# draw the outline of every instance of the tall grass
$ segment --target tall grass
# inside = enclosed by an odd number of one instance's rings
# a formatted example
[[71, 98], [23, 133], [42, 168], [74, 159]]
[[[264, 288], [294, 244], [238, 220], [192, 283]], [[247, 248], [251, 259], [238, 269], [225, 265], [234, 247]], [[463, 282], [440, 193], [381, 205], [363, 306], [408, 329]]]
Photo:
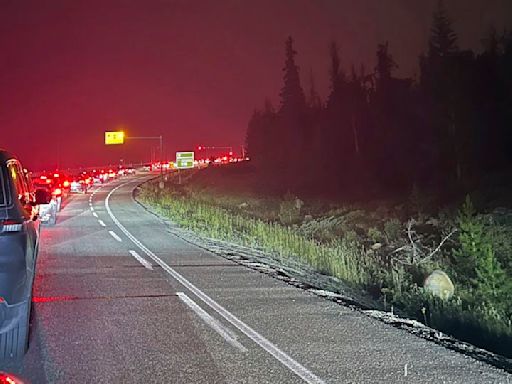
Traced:
[[[276, 221], [263, 220], [226, 207], [204, 197], [198, 197], [179, 189], [160, 189], [149, 183], [143, 186], [138, 198], [143, 203], [162, 215], [170, 218], [180, 226], [206, 237], [231, 242], [260, 250], [280, 260], [298, 261], [311, 267], [320, 273], [338, 278], [348, 285], [368, 292], [379, 299], [386, 310], [392, 304], [401, 314], [414, 318], [442, 331], [490, 350], [512, 358], [512, 331], [511, 318], [498, 312], [488, 303], [477, 300], [478, 295], [463, 284], [459, 284], [457, 295], [449, 301], [442, 301], [431, 296], [418, 286], [413, 276], [421, 271], [411, 269], [399, 264], [389, 264], [378, 258], [375, 253], [366, 250], [353, 231], [347, 231], [342, 236], [326, 237], [322, 241], [291, 226], [285, 226]], [[398, 237], [397, 223], [393, 222], [385, 231], [388, 238]], [[432, 268], [444, 267], [437, 264], [432, 264]], [[422, 264], [422, 268], [430, 269], [428, 265]]]
[[287, 227], [275, 222], [268, 222], [258, 219], [236, 214], [226, 209], [215, 206], [193, 199], [188, 199], [165, 191], [156, 192], [150, 188], [144, 188], [138, 199], [151, 206], [161, 215], [172, 217], [175, 222], [181, 226], [208, 237], [237, 243], [246, 246], [256, 248], [280, 258], [291, 258], [305, 263], [321, 273], [339, 278], [354, 285], [365, 286], [371, 283], [372, 279], [371, 272], [378, 268], [378, 263], [366, 253], [362, 246], [350, 238], [341, 238], [326, 244], [300, 234], [291, 227]]

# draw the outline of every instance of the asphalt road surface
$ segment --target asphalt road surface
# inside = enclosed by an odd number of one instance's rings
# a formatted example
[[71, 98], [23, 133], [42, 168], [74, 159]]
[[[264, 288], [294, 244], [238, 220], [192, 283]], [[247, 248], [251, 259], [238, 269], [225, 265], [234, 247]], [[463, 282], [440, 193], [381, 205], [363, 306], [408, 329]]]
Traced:
[[74, 196], [59, 215], [56, 227], [44, 227], [34, 293], [34, 307], [30, 347], [22, 364], [0, 368], [20, 375], [32, 383], [400, 383], [512, 383], [512, 375], [372, 319], [364, 315], [198, 248], [169, 233], [164, 224], [133, 201], [131, 193], [142, 177], [119, 179], [88, 194]]

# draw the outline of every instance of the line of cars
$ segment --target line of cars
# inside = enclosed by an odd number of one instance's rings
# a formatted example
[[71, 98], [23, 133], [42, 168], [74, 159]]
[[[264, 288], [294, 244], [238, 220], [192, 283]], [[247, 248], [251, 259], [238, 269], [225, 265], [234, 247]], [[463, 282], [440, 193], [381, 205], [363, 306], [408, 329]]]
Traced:
[[42, 222], [51, 225], [55, 225], [57, 220], [57, 213], [60, 212], [67, 199], [70, 194], [75, 194], [86, 193], [92, 186], [102, 184], [116, 178], [121, 175], [134, 173], [133, 168], [124, 168], [116, 170], [111, 169], [105, 170], [100, 170], [80, 171], [72, 173], [67, 173], [59, 171], [53, 172], [44, 172], [32, 178], [35, 189], [45, 189], [51, 196], [50, 203], [41, 205], [39, 215]]
[[[102, 171], [80, 172], [72, 176], [58, 172], [32, 175], [24, 169], [18, 158], [6, 151], [0, 149], [0, 363], [5, 360], [22, 359], [28, 347], [33, 284], [39, 247], [41, 223], [45, 221], [51, 224], [56, 223], [56, 214], [63, 206], [68, 195], [74, 192], [85, 193], [90, 185], [108, 181], [121, 175], [133, 173], [133, 170]], [[74, 181], [83, 187], [72, 189]]]

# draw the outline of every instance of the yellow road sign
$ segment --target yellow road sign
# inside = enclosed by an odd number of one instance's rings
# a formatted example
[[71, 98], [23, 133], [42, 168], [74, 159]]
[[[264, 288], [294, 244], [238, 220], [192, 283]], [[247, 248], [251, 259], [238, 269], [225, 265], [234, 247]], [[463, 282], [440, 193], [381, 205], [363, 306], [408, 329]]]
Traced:
[[119, 144], [123, 144], [125, 136], [123, 131], [109, 131], [105, 132], [105, 144], [108, 145]]

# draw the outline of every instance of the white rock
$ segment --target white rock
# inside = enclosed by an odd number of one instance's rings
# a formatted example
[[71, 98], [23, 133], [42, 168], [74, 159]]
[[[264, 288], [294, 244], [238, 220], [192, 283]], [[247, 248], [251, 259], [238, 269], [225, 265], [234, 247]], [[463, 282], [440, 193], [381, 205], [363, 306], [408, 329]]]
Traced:
[[455, 288], [450, 278], [444, 271], [440, 270], [434, 270], [425, 280], [424, 285], [424, 289], [429, 292], [433, 295], [442, 299], [446, 300], [452, 297], [454, 293]]

